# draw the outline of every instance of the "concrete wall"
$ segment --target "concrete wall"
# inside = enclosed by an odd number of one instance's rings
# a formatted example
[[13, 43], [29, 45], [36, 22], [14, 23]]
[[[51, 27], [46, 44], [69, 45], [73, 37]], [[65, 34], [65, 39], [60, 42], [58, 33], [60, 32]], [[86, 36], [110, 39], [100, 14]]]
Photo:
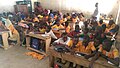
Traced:
[[0, 13], [5, 12], [3, 11], [7, 12], [11, 11], [12, 13], [14, 10], [14, 6], [16, 3], [16, 1], [24, 1], [22, 0], [0, 0]]

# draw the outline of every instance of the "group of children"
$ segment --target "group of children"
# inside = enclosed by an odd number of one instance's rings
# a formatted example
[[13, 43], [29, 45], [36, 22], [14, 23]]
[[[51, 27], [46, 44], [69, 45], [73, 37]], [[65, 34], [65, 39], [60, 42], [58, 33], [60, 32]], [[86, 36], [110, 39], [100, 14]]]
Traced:
[[[49, 13], [46, 12], [46, 13], [39, 14], [33, 13], [25, 16], [22, 20], [18, 21], [18, 25], [25, 29], [25, 33], [29, 33], [33, 32], [39, 34], [46, 34], [52, 37], [52, 41], [51, 43], [55, 46], [64, 46], [69, 49], [69, 50], [72, 54], [74, 53], [78, 53], [85, 57], [87, 59], [92, 58], [91, 62], [89, 66], [91, 67], [89, 68], [93, 68], [93, 63], [100, 57], [102, 57], [111, 62], [117, 66], [119, 65], [119, 57], [118, 50], [113, 44], [114, 41], [119, 29], [119, 26], [116, 24], [115, 23], [112, 18], [109, 19], [109, 23], [107, 24], [105, 23], [103, 18], [100, 18], [100, 21], [98, 21], [97, 22], [96, 17], [91, 17], [90, 19], [86, 19], [83, 13], [69, 13], [63, 14], [59, 11], [52, 11], [51, 9]], [[17, 37], [19, 37], [18, 34], [19, 35], [17, 31], [11, 23], [10, 23], [8, 27], [6, 24], [7, 29], [9, 29], [12, 33], [13, 34], [17, 35]], [[0, 24], [0, 29], [2, 25]], [[44, 12], [47, 10], [43, 11]], [[0, 22], [1, 23], [1, 20]], [[19, 42], [19, 39], [18, 40]]]

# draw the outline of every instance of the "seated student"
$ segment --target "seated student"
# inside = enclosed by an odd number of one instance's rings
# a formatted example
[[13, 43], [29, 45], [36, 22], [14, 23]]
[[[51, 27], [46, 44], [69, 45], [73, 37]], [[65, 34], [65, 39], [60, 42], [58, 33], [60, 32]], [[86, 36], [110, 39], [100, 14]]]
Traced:
[[98, 26], [103, 26], [101, 25], [105, 24], [102, 19], [98, 22]]
[[64, 45], [62, 46], [67, 45], [69, 44], [67, 43], [71, 40], [70, 39], [67, 35], [67, 33], [63, 33], [61, 37], [62, 38], [60, 38], [57, 40], [53, 42], [54, 47], [55, 46], [60, 45]]
[[71, 16], [68, 12], [66, 15], [67, 16], [67, 20], [70, 20]]
[[[74, 52], [79, 51], [79, 50], [80, 49], [75, 46], [78, 45], [79, 41], [80, 43], [79, 38], [78, 36], [74, 36], [68, 43], [68, 48], [67, 46], [68, 50], [72, 53], [70, 54], [74, 54]], [[68, 67], [75, 67], [77, 65], [75, 63], [71, 63], [70, 61], [70, 66]]]
[[68, 49], [72, 52], [79, 51], [79, 48], [76, 48], [76, 44], [77, 46], [78, 44], [80, 41], [79, 42], [79, 37], [78, 36], [74, 36], [68, 43], [68, 47], [71, 49]]
[[111, 29], [115, 28], [116, 25], [114, 21], [112, 20], [110, 20], [108, 24], [105, 32], [107, 33], [110, 32]]
[[102, 27], [98, 26], [97, 26], [95, 30], [94, 40], [96, 38], [98, 38], [100, 41], [101, 44], [106, 38], [105, 32], [104, 34], [103, 31]]
[[45, 34], [50, 36], [54, 39], [58, 39], [57, 38], [53, 32], [51, 28], [51, 26], [47, 26], [46, 29]]
[[116, 25], [115, 28], [114, 28], [109, 31], [110, 35], [113, 35], [119, 31], [119, 25]]
[[96, 50], [94, 46], [92, 41], [91, 43], [90, 40], [90, 39], [88, 35], [85, 35], [83, 41], [81, 41], [76, 45], [77, 49], [78, 47], [79, 49], [78, 53], [83, 54], [83, 56], [90, 56], [90, 53], [91, 55], [93, 50], [93, 54]]
[[106, 19], [111, 20], [113, 20], [113, 16], [111, 15]]
[[37, 16], [34, 16], [33, 21], [34, 22], [39, 22], [39, 20]]
[[80, 30], [80, 29], [79, 25], [76, 25], [75, 28], [76, 29], [68, 34], [69, 37], [73, 37], [73, 36], [81, 33]]
[[106, 25], [104, 24], [101, 26], [103, 30], [103, 33], [105, 33], [106, 27]]
[[6, 21], [5, 22], [5, 26], [8, 27], [6, 28], [10, 30], [10, 36], [9, 40], [13, 41], [17, 41], [17, 45], [20, 45], [20, 39], [18, 31], [17, 31], [11, 22], [8, 18], [9, 17], [5, 17]]
[[63, 27], [59, 22], [60, 21], [56, 21], [56, 24], [52, 26], [52, 29], [55, 34], [57, 37], [58, 38], [62, 37], [61, 36], [61, 34], [59, 30], [64, 29], [64, 25]]
[[89, 66], [91, 68], [93, 68], [93, 65], [96, 60], [100, 57], [102, 57], [109, 61], [117, 66], [119, 66], [119, 54], [117, 49], [115, 48], [111, 49], [112, 45], [112, 42], [110, 40], [106, 39], [107, 40], [104, 40], [102, 44], [100, 46], [98, 51], [92, 59]]
[[65, 31], [66, 33], [70, 33], [70, 29], [69, 22], [67, 20], [65, 23]]

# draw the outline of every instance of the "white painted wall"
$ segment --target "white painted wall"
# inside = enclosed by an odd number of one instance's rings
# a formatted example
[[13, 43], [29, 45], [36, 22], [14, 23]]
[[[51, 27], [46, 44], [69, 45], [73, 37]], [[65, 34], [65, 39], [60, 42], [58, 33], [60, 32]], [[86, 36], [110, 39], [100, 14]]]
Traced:
[[95, 8], [95, 6], [94, 6], [97, 1], [99, 4], [99, 12], [102, 13], [108, 14], [112, 9], [114, 4], [115, 4], [117, 0], [39, 0], [37, 1], [41, 2], [42, 6], [45, 8], [53, 9], [62, 10], [77, 11], [92, 12], [94, 12]]
[[5, 12], [12, 11], [13, 13], [14, 9], [14, 5], [16, 4], [16, 1], [24, 1], [22, 0], [0, 0], [0, 13], [1, 13], [5, 11]]

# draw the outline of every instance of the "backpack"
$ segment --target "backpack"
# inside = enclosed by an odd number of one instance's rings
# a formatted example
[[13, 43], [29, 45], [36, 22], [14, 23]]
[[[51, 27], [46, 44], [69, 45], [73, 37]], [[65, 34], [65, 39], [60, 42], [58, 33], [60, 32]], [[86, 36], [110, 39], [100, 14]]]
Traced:
[[39, 39], [35, 38], [33, 38], [31, 39], [32, 43], [31, 41], [31, 47], [38, 50], [40, 49], [39, 46]]

